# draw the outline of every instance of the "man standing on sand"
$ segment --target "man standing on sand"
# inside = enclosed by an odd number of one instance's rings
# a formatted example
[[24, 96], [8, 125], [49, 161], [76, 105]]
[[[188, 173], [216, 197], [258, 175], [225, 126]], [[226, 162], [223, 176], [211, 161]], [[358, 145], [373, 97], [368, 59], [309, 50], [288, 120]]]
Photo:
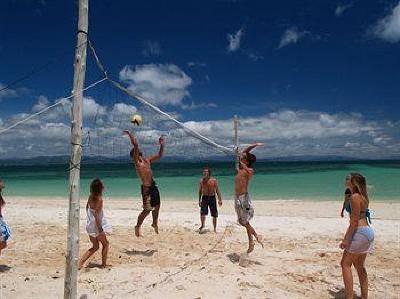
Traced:
[[249, 221], [253, 218], [254, 214], [254, 209], [250, 197], [248, 193], [248, 189], [249, 183], [254, 173], [252, 166], [256, 161], [256, 156], [250, 153], [255, 147], [264, 145], [261, 143], [255, 143], [247, 148], [241, 153], [239, 163], [239, 169], [236, 176], [234, 181], [235, 193], [234, 203], [236, 212], [238, 217], [238, 221], [242, 226], [246, 228], [247, 233], [249, 242], [249, 246], [247, 252], [248, 254], [254, 250], [254, 245], [253, 235], [259, 244], [263, 247], [263, 243], [261, 241], [261, 236], [257, 234], [253, 227], [250, 225]]
[[204, 227], [206, 215], [208, 215], [208, 209], [210, 209], [211, 214], [213, 221], [214, 232], [216, 232], [217, 221], [218, 213], [215, 193], [218, 197], [218, 205], [222, 207], [222, 198], [219, 189], [217, 179], [211, 176], [211, 172], [210, 168], [206, 167], [203, 170], [203, 176], [199, 184], [199, 207], [201, 208], [200, 212], [201, 216], [201, 226], [199, 229], [200, 234]]
[[130, 152], [130, 156], [133, 160], [136, 171], [142, 182], [141, 191], [143, 203], [143, 211], [139, 214], [135, 228], [135, 233], [136, 237], [141, 236], [140, 231], [141, 226], [145, 218], [152, 212], [153, 221], [152, 226], [158, 235], [158, 221], [160, 206], [160, 196], [158, 188], [153, 178], [151, 167], [151, 163], [152, 163], [158, 160], [162, 157], [164, 151], [165, 143], [164, 137], [162, 135], [159, 139], [160, 148], [158, 154], [145, 158], [139, 148], [138, 142], [134, 135], [126, 129], [123, 133], [129, 136], [133, 148]]

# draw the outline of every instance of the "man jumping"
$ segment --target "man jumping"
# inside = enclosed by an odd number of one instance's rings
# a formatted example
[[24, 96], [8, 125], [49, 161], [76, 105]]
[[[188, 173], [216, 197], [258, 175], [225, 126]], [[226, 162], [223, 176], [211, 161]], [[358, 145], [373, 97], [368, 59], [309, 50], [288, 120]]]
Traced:
[[249, 253], [254, 250], [254, 244], [253, 235], [259, 244], [263, 245], [261, 241], [261, 236], [256, 233], [256, 232], [249, 222], [253, 218], [254, 214], [254, 209], [249, 195], [248, 190], [249, 183], [254, 174], [253, 165], [256, 161], [256, 156], [250, 153], [255, 147], [263, 145], [262, 143], [257, 143], [252, 145], [251, 145], [242, 152], [240, 156], [239, 169], [234, 181], [235, 189], [235, 196], [234, 200], [235, 204], [235, 208], [237, 215], [239, 224], [246, 228], [247, 233], [248, 237], [249, 245], [247, 252]]
[[211, 176], [211, 169], [207, 167], [203, 169], [203, 176], [199, 184], [199, 206], [201, 209], [200, 213], [201, 215], [201, 226], [199, 229], [200, 234], [204, 227], [206, 215], [208, 214], [208, 209], [210, 209], [211, 214], [213, 221], [214, 232], [216, 232], [217, 220], [218, 214], [216, 198], [216, 193], [218, 197], [218, 205], [222, 207], [222, 198], [219, 189], [217, 179]]
[[158, 154], [147, 158], [143, 156], [141, 151], [140, 151], [138, 142], [134, 135], [126, 129], [124, 133], [130, 137], [130, 140], [133, 147], [130, 153], [130, 157], [132, 158], [136, 171], [142, 182], [141, 191], [143, 203], [143, 211], [139, 214], [135, 228], [135, 233], [136, 237], [141, 237], [140, 230], [141, 226], [145, 218], [152, 212], [153, 221], [152, 226], [157, 234], [159, 233], [158, 228], [158, 221], [160, 206], [160, 196], [158, 188], [154, 180], [151, 168], [151, 164], [161, 158], [163, 154], [165, 145], [165, 141], [163, 135], [159, 139], [160, 146]]

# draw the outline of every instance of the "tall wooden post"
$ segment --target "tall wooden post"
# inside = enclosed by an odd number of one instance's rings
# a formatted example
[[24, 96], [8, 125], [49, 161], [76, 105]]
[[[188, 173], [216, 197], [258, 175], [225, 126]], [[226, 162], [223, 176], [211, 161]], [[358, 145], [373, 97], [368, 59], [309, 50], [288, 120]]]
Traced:
[[77, 280], [79, 252], [79, 229], [80, 207], [80, 168], [82, 149], [81, 143], [82, 141], [82, 118], [83, 96], [81, 91], [84, 87], [86, 66], [88, 21], [88, 0], [79, 0], [79, 13], [77, 39], [77, 45], [75, 53], [74, 68], [73, 95], [71, 129], [71, 149], [70, 172], [70, 187], [69, 204], [67, 249], [64, 288], [64, 299], [77, 299]]
[[237, 115], [235, 115], [234, 118], [234, 136], [235, 152], [236, 156], [235, 165], [237, 172], [239, 169], [239, 138], [238, 129], [239, 121]]

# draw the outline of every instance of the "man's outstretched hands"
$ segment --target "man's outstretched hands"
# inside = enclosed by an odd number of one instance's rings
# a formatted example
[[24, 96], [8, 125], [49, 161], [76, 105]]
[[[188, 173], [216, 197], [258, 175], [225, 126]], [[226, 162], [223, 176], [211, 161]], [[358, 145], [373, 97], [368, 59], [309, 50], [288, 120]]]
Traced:
[[137, 146], [138, 142], [137, 144], [137, 140], [133, 134], [128, 130], [124, 130], [123, 133], [124, 134], [129, 136], [131, 141], [132, 145]]

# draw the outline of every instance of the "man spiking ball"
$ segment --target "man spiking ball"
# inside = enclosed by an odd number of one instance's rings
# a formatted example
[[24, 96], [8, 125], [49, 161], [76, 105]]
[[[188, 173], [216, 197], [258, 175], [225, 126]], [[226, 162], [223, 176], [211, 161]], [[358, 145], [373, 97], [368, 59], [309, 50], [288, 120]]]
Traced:
[[[133, 147], [130, 152], [130, 156], [132, 159], [137, 173], [142, 182], [141, 191], [143, 203], [143, 211], [139, 214], [135, 228], [135, 234], [137, 237], [141, 236], [140, 229], [143, 222], [150, 212], [152, 213], [153, 223], [152, 221], [152, 226], [157, 234], [159, 233], [158, 226], [158, 221], [160, 206], [160, 196], [158, 188], [153, 178], [151, 166], [152, 163], [158, 160], [163, 156], [165, 144], [165, 140], [163, 136], [159, 137], [159, 142], [160, 146], [158, 154], [148, 157], [144, 157], [139, 147], [139, 144], [136, 137], [129, 131], [125, 129], [124, 134], [129, 136], [131, 143]], [[142, 125], [142, 117], [136, 113], [131, 119], [131, 123], [137, 126]]]

